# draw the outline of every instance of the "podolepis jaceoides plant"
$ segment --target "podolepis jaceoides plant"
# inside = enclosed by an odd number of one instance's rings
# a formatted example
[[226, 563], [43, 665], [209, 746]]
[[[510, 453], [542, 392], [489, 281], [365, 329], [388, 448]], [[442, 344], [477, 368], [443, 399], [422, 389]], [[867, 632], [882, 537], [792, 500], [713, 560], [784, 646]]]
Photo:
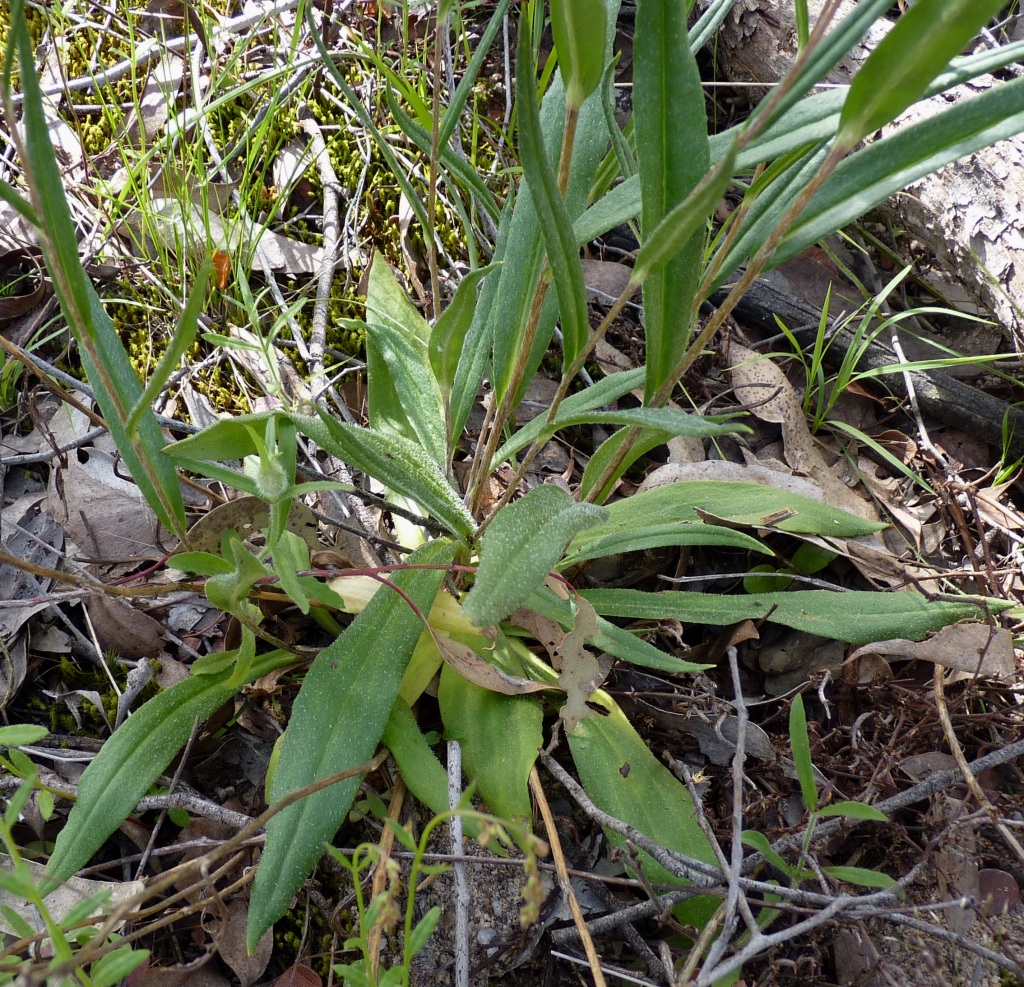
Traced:
[[[169, 447], [141, 404], [142, 386], [111, 374], [119, 343], [98, 349], [93, 337], [106, 323], [82, 270], [42, 117], [21, 0], [16, 0], [5, 68], [7, 116], [16, 116], [8, 84], [15, 59], [22, 69], [25, 168], [32, 203], [2, 185], [3, 196], [43, 230], [44, 252], [105, 414], [139, 428], [110, 427], [140, 488], [171, 528], [181, 528], [175, 465], [224, 481], [272, 506], [266, 546], [257, 552], [228, 535], [220, 555], [186, 556], [176, 563], [207, 578], [207, 594], [248, 628], [241, 649], [203, 661], [191, 677], [148, 703], [112, 736], [82, 778], [78, 799], [48, 866], [56, 880], [74, 874], [127, 814], [202, 718], [260, 673], [291, 660], [283, 650], [260, 653], [260, 616], [248, 599], [253, 588], [275, 581], [304, 609], [314, 602], [358, 613], [304, 674], [269, 793], [274, 801], [316, 780], [366, 762], [383, 739], [413, 792], [437, 813], [445, 808], [444, 774], [409, 709], [435, 674], [446, 733], [463, 741], [466, 771], [492, 810], [506, 818], [530, 817], [527, 779], [543, 739], [544, 706], [557, 706], [579, 777], [594, 803], [682, 855], [714, 863], [687, 791], [656, 759], [611, 696], [588, 685], [592, 649], [662, 672], [686, 674], [697, 668], [627, 632], [616, 620], [673, 618], [691, 624], [763, 619], [857, 643], [893, 636], [913, 637], [980, 612], [972, 600], [932, 601], [915, 592], [846, 592], [840, 609], [829, 592], [798, 590], [733, 596], [612, 589], [575, 591], [562, 574], [592, 559], [660, 546], [726, 547], [771, 556], [765, 533], [812, 539], [869, 535], [881, 525], [782, 491], [747, 483], [681, 482], [604, 506], [616, 479], [641, 452], [678, 434], [707, 438], [744, 428], [734, 419], [686, 414], [666, 405], [747, 284], [762, 270], [837, 229], [904, 184], [1024, 127], [1023, 79], [1009, 81], [861, 148], [860, 143], [916, 100], [1018, 58], [1020, 45], [959, 59], [961, 48], [1001, 5], [993, 0], [917, 0], [865, 63], [848, 91], [806, 94], [890, 7], [888, 0], [863, 0], [842, 23], [810, 25], [795, 67], [743, 125], [710, 138], [694, 53], [731, 4], [717, 1], [689, 32], [686, 0], [639, 0], [636, 18], [633, 134], [636, 172], [589, 201], [599, 171], [631, 170], [628, 146], [609, 131], [608, 86], [617, 0], [552, 0], [560, 69], [540, 98], [529, 4], [520, 18], [516, 73], [518, 144], [524, 174], [499, 213], [488, 190], [459, 164], [449, 144], [462, 85], [443, 114], [435, 103], [431, 133], [406, 115], [411, 141], [429, 141], [439, 184], [499, 221], [492, 267], [465, 278], [443, 315], [428, 324], [379, 258], [371, 267], [366, 308], [368, 428], [340, 421], [324, 409], [286, 409], [224, 421]], [[297, 479], [294, 448], [298, 435], [379, 483], [413, 521], [400, 531], [410, 555], [394, 567], [319, 581], [280, 521], [285, 504], [315, 488]], [[359, 783], [354, 779], [288, 806], [270, 822], [250, 908], [250, 945], [282, 914], [344, 819]], [[589, 320], [578, 247], [622, 222], [638, 220], [642, 240], [628, 289], [597, 328]], [[515, 500], [518, 481], [540, 446], [562, 427], [597, 423], [616, 430], [589, 460], [579, 499], [554, 486], [540, 486]], [[617, 312], [637, 286], [642, 286], [647, 362], [571, 395], [570, 386]], [[559, 323], [562, 342], [561, 382], [549, 413], [518, 429], [514, 414]], [[706, 225], [723, 190], [766, 164], [770, 180], [750, 184], [738, 223], [706, 251]], [[466, 423], [486, 379], [488, 414], [462, 489], [453, 480]], [[718, 285], [736, 280], [736, 289], [698, 332], [699, 305]], [[488, 500], [488, 477], [505, 462], [520, 474], [496, 503]], [[697, 896], [676, 909], [680, 920], [699, 927], [717, 903]], [[638, 387], [645, 398], [636, 410], [602, 410]], [[527, 646], [545, 620], [546, 658]], [[324, 47], [325, 68], [344, 91], [345, 81]], [[311, 9], [304, 10], [315, 43], [324, 45]], [[223, 464], [244, 461], [242, 475]], [[653, 879], [669, 878], [649, 862]]]

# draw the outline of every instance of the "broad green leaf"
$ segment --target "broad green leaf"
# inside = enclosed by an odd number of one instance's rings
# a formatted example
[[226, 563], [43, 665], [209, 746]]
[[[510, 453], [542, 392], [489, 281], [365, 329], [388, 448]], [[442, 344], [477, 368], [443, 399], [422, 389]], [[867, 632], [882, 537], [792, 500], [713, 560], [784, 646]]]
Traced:
[[607, 13], [603, 0], [550, 0], [551, 28], [558, 56], [559, 69], [565, 87], [568, 106], [578, 108], [600, 83], [605, 68], [604, 41], [607, 25]]
[[[402, 698], [397, 697], [382, 738], [382, 743], [389, 749], [397, 764], [403, 780], [409, 791], [433, 813], [438, 815], [448, 811], [448, 773], [428, 744], [409, 706]], [[479, 822], [467, 817], [463, 822], [464, 832], [475, 837], [479, 831]]]
[[36, 743], [44, 738], [49, 733], [45, 727], [27, 724], [13, 724], [0, 727], [0, 746], [16, 746]]
[[544, 485], [532, 490], [519, 500], [508, 505], [494, 518], [483, 537], [475, 583], [463, 603], [463, 614], [481, 628], [496, 624], [523, 603], [544, 580], [557, 563], [568, 541], [580, 530], [598, 523], [607, 516], [604, 508], [577, 503], [559, 487]]
[[471, 683], [446, 663], [441, 672], [438, 700], [447, 739], [460, 741], [466, 778], [477, 784], [479, 792], [493, 814], [506, 819], [530, 819], [532, 811], [527, 782], [543, 740], [543, 711], [541, 703], [532, 696], [505, 696]]
[[[629, 631], [603, 618], [598, 616], [597, 634], [585, 640], [591, 646], [637, 666], [677, 674], [691, 674], [712, 666], [689, 662], [667, 654]], [[561, 623], [566, 630], [572, 629], [574, 620], [573, 611], [568, 601], [560, 599], [546, 587], [542, 587], [526, 601], [526, 607]]]
[[390, 266], [381, 254], [376, 254], [371, 267], [367, 292], [366, 315], [367, 397], [370, 426], [376, 431], [400, 437], [419, 444], [437, 466], [443, 467], [447, 460], [447, 443], [444, 408], [441, 391], [431, 368], [428, 350], [430, 327], [399, 285]]
[[[657, 228], [674, 207], [685, 201], [711, 167], [704, 97], [700, 77], [687, 35], [687, 0], [641, 0], [637, 3], [634, 46], [633, 118], [642, 200], [641, 223], [643, 246], [650, 242]], [[646, 279], [643, 290], [647, 368], [645, 403], [649, 402], [679, 361], [688, 344], [703, 251], [703, 228], [698, 229], [667, 264]]]
[[389, 436], [335, 420], [325, 412], [319, 410], [319, 419], [292, 416], [300, 431], [312, 438], [319, 446], [350, 465], [377, 479], [390, 489], [414, 501], [461, 540], [467, 540], [475, 527], [475, 523], [459, 496], [436, 465], [427, 459], [416, 444], [396, 436]]
[[588, 560], [667, 546], [697, 546], [722, 547], [765, 554], [773, 554], [766, 547], [747, 534], [725, 527], [692, 520], [682, 520], [675, 522], [629, 524], [627, 519], [620, 520], [616, 518], [583, 532], [570, 545], [565, 557], [559, 564], [559, 569], [564, 570]]
[[[736, 481], [681, 481], [638, 493], [609, 505], [607, 519], [577, 534], [569, 546], [563, 565], [634, 549], [628, 546], [635, 540], [637, 548], [668, 544], [709, 544], [730, 545], [767, 554], [772, 554], [753, 538], [733, 529], [737, 524], [755, 528], [768, 527], [794, 534], [813, 534], [852, 537], [872, 533], [884, 527], [881, 523], [869, 521], [811, 499], [762, 484]], [[701, 525], [709, 515], [726, 523]], [[720, 529], [717, 535], [706, 527]], [[673, 540], [675, 529], [680, 540]]]
[[603, 615], [636, 619], [677, 619], [683, 622], [727, 626], [746, 620], [764, 620], [855, 645], [898, 637], [919, 641], [929, 633], [957, 621], [983, 618], [987, 610], [997, 614], [1013, 605], [990, 597], [976, 603], [966, 598], [962, 601], [930, 600], [914, 590], [887, 592], [855, 591], [839, 593], [822, 590], [805, 590], [734, 596], [673, 591], [650, 593], [626, 589], [581, 591], [582, 595]]
[[818, 799], [805, 710], [801, 694], [797, 693], [792, 700], [789, 718], [789, 735], [794, 765], [804, 801], [809, 812], [814, 813], [817, 808]]
[[837, 141], [841, 146], [852, 147], [879, 128], [890, 122], [922, 96], [931, 82], [967, 44], [1004, 6], [1003, 0], [918, 0], [900, 16], [894, 27], [878, 44], [855, 76], [849, 90], [840, 121]]
[[401, 437], [419, 445], [435, 464], [442, 468], [447, 458], [447, 443], [444, 422], [444, 404], [439, 386], [430, 367], [426, 346], [410, 341], [392, 327], [381, 324], [368, 324], [366, 342], [367, 364], [367, 391], [370, 425], [376, 431]]
[[[597, 807], [614, 817], [632, 825], [662, 846], [710, 864], [718, 863], [714, 852], [697, 821], [695, 808], [686, 788], [654, 755], [616, 704], [600, 690], [591, 697], [591, 702], [602, 706], [608, 715], [595, 715], [582, 720], [568, 738], [581, 783]], [[701, 928], [720, 902], [707, 895], [686, 901], [676, 912], [677, 918]], [[681, 883], [642, 853], [646, 878], [655, 882]], [[609, 832], [608, 839], [621, 847], [623, 838]]]
[[735, 142], [711, 170], [687, 196], [685, 200], [671, 208], [645, 240], [636, 257], [630, 283], [634, 285], [644, 284], [650, 276], [658, 273], [698, 235], [702, 236], [707, 221], [718, 205], [732, 177], [736, 159], [736, 147]]
[[[364, 763], [373, 755], [391, 715], [405, 669], [424, 625], [400, 594], [389, 589], [376, 595], [343, 633], [314, 659], [296, 699], [281, 749], [270, 798], [276, 800], [315, 781]], [[266, 846], [256, 875], [248, 923], [247, 940], [251, 951], [267, 929], [282, 915], [346, 815], [361, 780], [357, 777], [297, 802], [276, 815], [268, 824]], [[392, 578], [423, 613], [429, 612], [444, 574], [438, 570], [403, 570]], [[410, 563], [450, 563], [456, 547], [450, 541], [431, 542], [408, 558]]]
[[[555, 169], [547, 152], [538, 103], [529, 21], [524, 17], [520, 24], [520, 36], [517, 51], [516, 79], [517, 109], [519, 116], [519, 148], [524, 174], [537, 212], [558, 299], [563, 342], [563, 368], [567, 369], [586, 345], [590, 331], [585, 282], [571, 217], [559, 187]], [[603, 7], [603, 0], [573, 0], [573, 2], [595, 2]], [[597, 53], [603, 56], [603, 47], [597, 47]]]
[[[217, 674], [191, 677], [167, 689], [148, 701], [117, 729], [86, 769], [79, 782], [78, 796], [47, 865], [47, 874], [59, 881], [67, 880], [81, 868], [130, 813], [187, 740], [197, 719], [202, 723], [221, 705], [237, 692], [239, 687], [229, 685], [234, 669], [230, 665]], [[295, 662], [294, 656], [280, 650], [257, 656], [249, 671], [248, 681]]]
[[78, 242], [45, 118], [32, 44], [25, 21], [23, 2], [11, 4], [9, 55], [17, 50], [23, 96], [22, 115], [26, 158], [21, 164], [40, 223], [40, 243], [64, 317], [79, 345], [80, 357], [105, 421], [124, 464], [145, 499], [163, 525], [182, 537], [185, 532], [185, 509], [175, 465], [160, 454], [166, 442], [151, 407], [140, 411], [133, 435], [125, 425], [144, 392], [114, 326], [84, 270], [78, 252]]

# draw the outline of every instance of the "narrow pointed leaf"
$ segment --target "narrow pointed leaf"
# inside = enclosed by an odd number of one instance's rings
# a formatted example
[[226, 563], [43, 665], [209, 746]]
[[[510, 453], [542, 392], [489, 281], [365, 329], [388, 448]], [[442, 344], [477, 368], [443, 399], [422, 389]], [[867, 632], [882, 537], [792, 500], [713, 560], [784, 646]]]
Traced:
[[600, 83], [604, 70], [604, 41], [607, 19], [607, 13], [603, 0], [551, 0], [550, 7], [552, 32], [558, 55], [559, 68], [566, 91], [568, 105], [578, 108]]
[[585, 282], [572, 222], [564, 199], [559, 189], [555, 172], [546, 150], [536, 92], [536, 84], [528, 23], [524, 18], [520, 26], [520, 40], [518, 45], [516, 83], [520, 146], [523, 168], [538, 215], [557, 294], [563, 339], [563, 366], [568, 367], [587, 343], [589, 325]]
[[[638, 0], [634, 52], [634, 123], [642, 202], [641, 225], [645, 247], [668, 212], [686, 199], [709, 170], [710, 158], [704, 97], [699, 75], [688, 37], [686, 0]], [[661, 387], [687, 347], [703, 248], [703, 229], [698, 229], [663, 267], [644, 282], [644, 307], [647, 354], [646, 402]]]
[[[86, 769], [79, 782], [78, 796], [69, 818], [59, 836], [47, 866], [47, 874], [60, 881], [70, 878], [83, 866], [132, 811], [187, 740], [197, 719], [202, 722], [239, 690], [240, 685], [229, 684], [235, 671], [232, 663], [220, 672], [193, 676], [169, 688], [144, 704], [105, 742], [100, 752]], [[249, 670], [248, 682], [294, 661], [294, 655], [276, 651], [258, 657]]]
[[1003, 0], [917, 0], [900, 17], [893, 29], [882, 39], [857, 73], [850, 87], [841, 117], [837, 139], [840, 144], [851, 147], [895, 118], [923, 95], [932, 81], [968, 43], [1004, 6]]

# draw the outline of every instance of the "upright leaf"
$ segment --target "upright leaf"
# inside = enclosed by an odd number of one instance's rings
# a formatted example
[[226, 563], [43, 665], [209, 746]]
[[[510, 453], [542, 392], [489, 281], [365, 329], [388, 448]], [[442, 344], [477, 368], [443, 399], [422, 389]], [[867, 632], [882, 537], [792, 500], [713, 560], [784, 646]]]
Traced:
[[[285, 734], [270, 796], [277, 801], [292, 791], [365, 762], [372, 756], [389, 720], [407, 663], [424, 627], [419, 617], [396, 591], [388, 589], [377, 594], [347, 629], [319, 654], [306, 675]], [[285, 910], [344, 819], [361, 779], [354, 778], [291, 805], [273, 818], [267, 828], [267, 842], [256, 876], [249, 916], [247, 939], [250, 951]], [[444, 574], [439, 570], [407, 570], [395, 575], [394, 580], [423, 613], [429, 612]], [[447, 563], [454, 555], [454, 543], [444, 541], [429, 543], [409, 558], [410, 563]]]
[[[710, 159], [704, 98], [697, 66], [687, 37], [687, 0], [638, 0], [634, 49], [634, 123], [642, 202], [641, 227], [645, 244], [670, 209], [683, 202], [708, 171]], [[703, 246], [703, 228], [690, 237], [676, 256], [645, 282], [643, 291], [647, 353], [646, 402], [662, 386], [688, 345]]]
[[586, 288], [572, 221], [558, 185], [557, 178], [545, 145], [536, 93], [536, 84], [528, 19], [521, 21], [517, 58], [516, 88], [519, 123], [520, 149], [524, 172], [537, 212], [558, 299], [563, 339], [563, 368], [571, 365], [588, 340], [589, 328]]
[[[40, 225], [40, 243], [66, 321], [79, 346], [82, 363], [122, 460], [151, 508], [166, 527], [182, 537], [185, 532], [184, 504], [174, 464], [160, 454], [166, 442], [151, 407], [138, 411], [132, 434], [126, 424], [144, 392], [115, 328], [85, 272], [78, 254], [78, 243], [45, 117], [32, 44], [24, 16], [24, 0], [14, 0], [10, 6], [10, 34], [6, 57], [12, 61], [16, 50], [23, 93], [22, 121], [25, 155], [22, 165]], [[3, 99], [10, 106], [10, 74], [14, 64], [7, 62], [3, 78]]]
[[558, 54], [559, 68], [566, 91], [568, 106], [578, 108], [600, 83], [604, 70], [604, 42], [607, 20], [607, 14], [603, 0], [551, 0], [550, 7], [552, 32]]

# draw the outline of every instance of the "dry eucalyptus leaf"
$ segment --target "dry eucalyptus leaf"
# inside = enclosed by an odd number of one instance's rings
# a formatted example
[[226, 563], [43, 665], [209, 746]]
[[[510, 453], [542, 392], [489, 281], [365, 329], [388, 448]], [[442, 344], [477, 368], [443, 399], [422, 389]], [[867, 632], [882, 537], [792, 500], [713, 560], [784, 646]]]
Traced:
[[827, 502], [863, 518], [878, 520], [877, 513], [869, 502], [858, 496], [831, 471], [822, 456], [808, 428], [801, 403], [788, 379], [773, 361], [731, 340], [729, 350], [729, 360], [733, 365], [730, 373], [738, 400], [750, 406], [751, 413], [765, 421], [781, 424], [786, 458], [791, 467], [810, 478], [821, 490]]
[[97, 640], [104, 651], [113, 653], [122, 658], [131, 659], [156, 656], [162, 649], [165, 641], [163, 627], [159, 622], [129, 603], [121, 599], [103, 596], [89, 597], [85, 603]]
[[1015, 674], [1016, 664], [1013, 648], [1013, 635], [1009, 630], [982, 623], [961, 623], [947, 626], [922, 643], [899, 639], [877, 642], [859, 648], [848, 657], [849, 662], [865, 654], [888, 655], [903, 659], [917, 659], [930, 661], [969, 676], [977, 675], [984, 678], [1007, 680]]
[[251, 987], [263, 974], [270, 960], [273, 950], [273, 929], [268, 929], [258, 944], [254, 953], [250, 956], [246, 947], [246, 924], [248, 916], [248, 904], [244, 901], [236, 897], [227, 907], [227, 920], [223, 923], [217, 941], [217, 948], [221, 957], [237, 976], [242, 987]]
[[473, 649], [444, 635], [434, 633], [433, 638], [444, 660], [469, 681], [481, 687], [503, 695], [523, 695], [554, 688], [546, 684], [509, 675], [477, 655]]
[[117, 561], [157, 560], [167, 555], [161, 535], [167, 535], [146, 503], [137, 486], [117, 473], [114, 457], [94, 449], [68, 458], [66, 467], [52, 470], [47, 500], [47, 509], [85, 556], [93, 560]]
[[[188, 530], [188, 550], [212, 553], [219, 553], [223, 534], [234, 529], [244, 541], [255, 535], [270, 524], [269, 506], [257, 496], [247, 496], [220, 505], [203, 516]], [[317, 535], [318, 523], [311, 510], [300, 501], [294, 500], [291, 505], [286, 526], [287, 530], [297, 535], [314, 551], [322, 548]]]

